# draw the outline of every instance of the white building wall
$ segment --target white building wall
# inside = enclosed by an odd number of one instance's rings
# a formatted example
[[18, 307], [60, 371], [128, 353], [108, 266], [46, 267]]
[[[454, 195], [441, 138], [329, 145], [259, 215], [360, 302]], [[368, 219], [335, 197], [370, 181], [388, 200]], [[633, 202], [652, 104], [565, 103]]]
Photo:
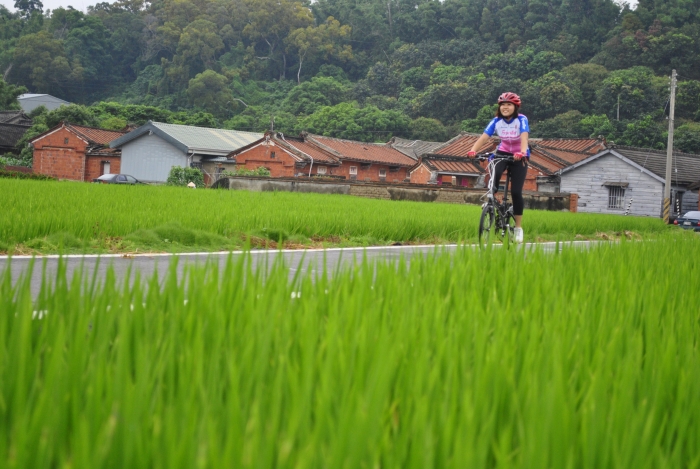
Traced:
[[122, 173], [129, 174], [142, 181], [162, 183], [166, 182], [170, 171], [173, 166], [187, 167], [187, 158], [184, 152], [157, 136], [147, 134], [122, 145], [121, 168]]
[[[623, 214], [632, 198], [630, 215], [660, 217], [662, 213], [663, 186], [661, 182], [637, 169], [614, 155], [608, 154], [561, 175], [561, 192], [578, 194], [578, 212], [597, 213]], [[625, 191], [623, 209], [608, 209], [609, 193], [608, 187], [604, 186], [604, 182], [625, 182], [629, 184]]]

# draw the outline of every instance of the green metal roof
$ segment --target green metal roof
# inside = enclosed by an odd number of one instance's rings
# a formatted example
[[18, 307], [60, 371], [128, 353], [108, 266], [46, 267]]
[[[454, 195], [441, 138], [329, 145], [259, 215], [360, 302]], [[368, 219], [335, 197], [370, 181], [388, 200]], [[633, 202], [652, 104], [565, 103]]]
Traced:
[[149, 121], [148, 123], [121, 137], [110, 144], [112, 148], [119, 147], [150, 132], [159, 136], [184, 152], [192, 152], [198, 154], [224, 156], [232, 151], [261, 139], [264, 135], [260, 133], [198, 127]]

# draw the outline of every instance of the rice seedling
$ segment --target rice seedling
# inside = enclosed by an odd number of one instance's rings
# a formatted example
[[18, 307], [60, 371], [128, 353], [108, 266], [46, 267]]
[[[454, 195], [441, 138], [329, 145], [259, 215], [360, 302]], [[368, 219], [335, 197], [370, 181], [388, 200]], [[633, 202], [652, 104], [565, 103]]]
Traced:
[[[261, 193], [238, 191], [194, 191], [181, 188], [148, 186], [130, 187], [76, 183], [0, 180], [5, 208], [0, 214], [0, 240], [6, 251], [19, 246], [18, 252], [93, 252], [145, 250], [162, 251], [222, 250], [241, 247], [249, 237], [262, 237], [276, 243], [281, 239], [299, 244], [365, 245], [368, 240], [378, 244], [397, 242], [421, 242], [438, 243], [476, 240], [480, 208], [476, 206], [375, 200], [347, 196], [275, 192]], [[528, 211], [524, 222], [529, 240], [546, 239], [572, 239], [576, 236], [595, 237], [598, 232], [619, 233], [630, 231], [646, 236], [663, 232], [669, 229], [658, 219], [532, 211]]]
[[700, 461], [700, 369], [699, 272], [700, 244], [694, 237], [660, 237], [654, 241], [602, 245], [587, 251], [566, 250], [558, 254], [466, 250], [451, 255], [439, 253], [406, 263], [364, 262], [338, 272], [300, 275], [291, 282], [284, 264], [256, 271], [244, 257], [219, 269], [212, 265], [191, 270], [179, 281], [174, 266], [161, 286], [156, 278], [122, 284], [110, 275], [102, 282], [78, 275], [70, 279], [60, 272], [54, 287], [47, 281], [34, 302], [26, 279], [13, 286], [6, 272], [0, 282], [0, 465], [10, 468], [73, 467], [187, 468], [264, 467], [620, 468], [696, 467]]

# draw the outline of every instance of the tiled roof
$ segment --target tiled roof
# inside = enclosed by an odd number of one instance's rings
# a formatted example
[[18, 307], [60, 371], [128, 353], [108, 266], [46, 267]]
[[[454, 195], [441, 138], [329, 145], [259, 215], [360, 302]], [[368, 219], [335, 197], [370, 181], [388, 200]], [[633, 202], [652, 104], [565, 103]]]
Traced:
[[12, 124], [4, 123], [0, 123], [0, 148], [7, 150], [13, 149], [31, 126], [25, 125]]
[[530, 139], [531, 145], [535, 145], [547, 148], [547, 149], [580, 152], [588, 153], [590, 156], [605, 149], [606, 145], [603, 140], [590, 138], [563, 138], [559, 139], [549, 138], [543, 138], [541, 139]]
[[[435, 154], [466, 157], [468, 152], [472, 149], [473, 145], [482, 134], [475, 134], [463, 132], [433, 151]], [[491, 138], [488, 144], [483, 147], [480, 151], [489, 151], [494, 149], [496, 144], [499, 140], [495, 138]]]
[[72, 130], [93, 144], [107, 145], [112, 141], [124, 135], [125, 132], [107, 130], [96, 128], [65, 123], [66, 127]]
[[313, 144], [317, 144], [321, 149], [328, 151], [335, 156], [341, 159], [348, 159], [354, 161], [372, 163], [381, 163], [392, 166], [403, 166], [410, 167], [415, 165], [415, 160], [386, 144], [366, 143], [309, 134], [305, 136], [305, 140]]
[[417, 160], [417, 159], [426, 154], [434, 153], [436, 149], [444, 145], [444, 142], [433, 142], [418, 140], [411, 140], [395, 137], [390, 140], [389, 145], [395, 149], [408, 156]]
[[[314, 162], [322, 162], [330, 164], [340, 164], [339, 160], [330, 155], [311, 143], [307, 142], [302, 139], [285, 137], [283, 142], [300, 152], [313, 158]], [[279, 142], [279, 137], [275, 139]]]
[[548, 157], [536, 148], [532, 148], [529, 163], [532, 170], [536, 170], [543, 174], [539, 175], [552, 175], [567, 165], [561, 163]]
[[433, 155], [429, 156], [423, 156], [422, 161], [428, 165], [431, 170], [443, 173], [456, 173], [479, 174], [483, 173], [484, 171], [478, 163], [471, 159], [450, 157], [443, 157]]
[[192, 152], [202, 155], [224, 156], [235, 150], [248, 145], [262, 138], [264, 134], [260, 133], [221, 129], [216, 129], [165, 123], [150, 122], [124, 135], [110, 144], [113, 147], [118, 147], [130, 142], [150, 132], [159, 136], [184, 152]]
[[[612, 149], [665, 180], [666, 162], [667, 155], [665, 151], [619, 146], [614, 146]], [[674, 152], [672, 162], [672, 184], [677, 184], [682, 186], [691, 185], [700, 179], [700, 155]]]
[[16, 124], [30, 126], [32, 125], [32, 119], [28, 116], [21, 110], [13, 110], [11, 111], [0, 111], [0, 123]]

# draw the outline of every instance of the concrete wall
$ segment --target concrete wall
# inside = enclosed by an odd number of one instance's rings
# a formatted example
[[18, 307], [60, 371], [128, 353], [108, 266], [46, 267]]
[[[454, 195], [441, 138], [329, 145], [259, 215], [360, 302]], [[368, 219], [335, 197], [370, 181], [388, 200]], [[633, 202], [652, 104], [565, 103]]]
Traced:
[[187, 158], [185, 153], [154, 134], [152, 135], [144, 135], [121, 146], [122, 151], [121, 162], [121, 172], [133, 176], [141, 181], [150, 182], [165, 182], [173, 166], [187, 167]]
[[[237, 177], [219, 180], [217, 187], [235, 190], [308, 192], [330, 194], [341, 194], [369, 198], [389, 200], [403, 200], [425, 202], [483, 204], [484, 189], [440, 188], [434, 185], [428, 186], [419, 186], [412, 184], [403, 184], [399, 185], [389, 184], [313, 181], [294, 179], [281, 179]], [[529, 209], [560, 211], [568, 211], [570, 207], [570, 199], [569, 194], [552, 194], [524, 193], [525, 207]]]

